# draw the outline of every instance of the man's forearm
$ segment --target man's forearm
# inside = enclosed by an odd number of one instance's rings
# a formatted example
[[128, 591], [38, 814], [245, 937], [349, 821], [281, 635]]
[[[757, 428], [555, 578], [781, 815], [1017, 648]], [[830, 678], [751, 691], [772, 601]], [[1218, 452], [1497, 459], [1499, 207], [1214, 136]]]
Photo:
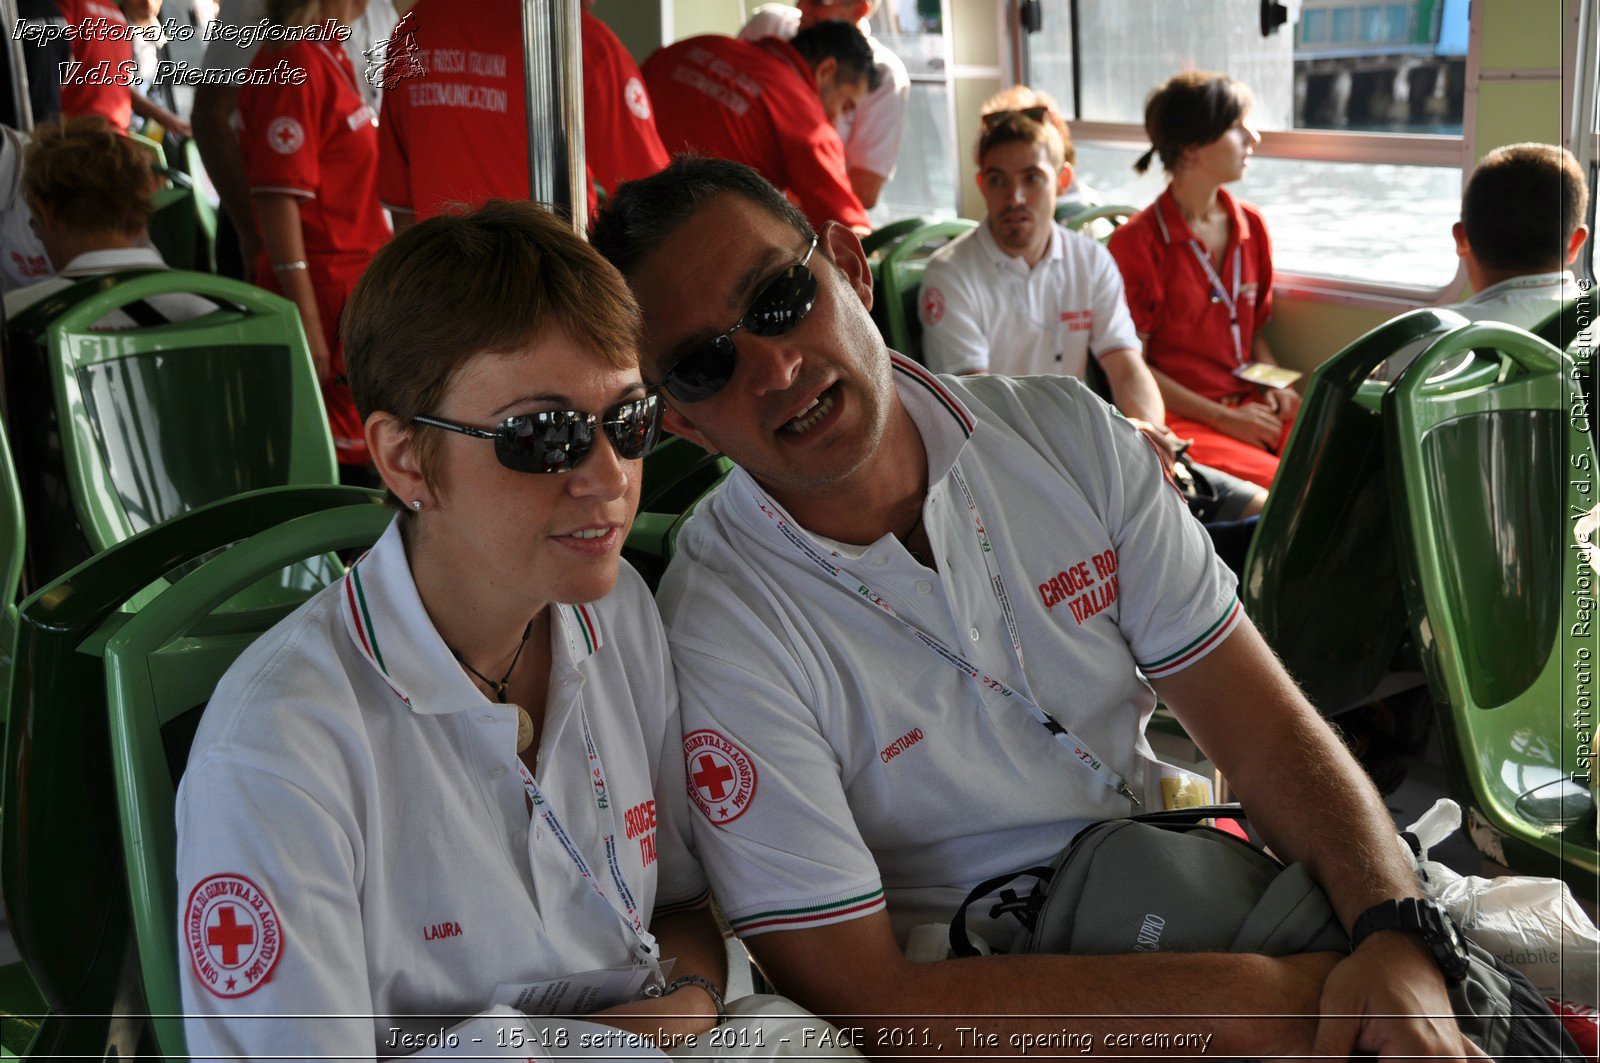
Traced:
[[1126, 416], [1146, 421], [1155, 426], [1163, 426], [1165, 422], [1165, 409], [1160, 389], [1151, 373], [1143, 367], [1141, 358], [1137, 351], [1121, 349], [1108, 352], [1100, 359], [1101, 368], [1105, 372], [1115, 406]]
[[195, 139], [208, 174], [231, 220], [247, 248], [259, 247], [261, 242], [254, 215], [237, 136], [229, 123], [236, 103], [238, 89], [225, 86], [207, 85], [197, 87], [191, 118]]

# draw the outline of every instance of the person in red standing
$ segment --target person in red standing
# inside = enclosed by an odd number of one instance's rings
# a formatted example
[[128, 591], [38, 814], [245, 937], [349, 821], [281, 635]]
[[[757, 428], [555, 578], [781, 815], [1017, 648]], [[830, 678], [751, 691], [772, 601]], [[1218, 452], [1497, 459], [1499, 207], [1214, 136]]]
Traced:
[[102, 115], [118, 129], [127, 130], [134, 114], [186, 136], [191, 132], [187, 121], [134, 88], [139, 66], [134, 57], [133, 31], [119, 5], [111, 0], [55, 0], [66, 24], [76, 30], [70, 42], [72, 62], [60, 72], [61, 113], [67, 116]]
[[[416, 60], [410, 77], [402, 70], [384, 98], [380, 123], [379, 194], [399, 229], [443, 212], [451, 203], [477, 207], [491, 199], [528, 199], [528, 150], [520, 4], [517, 0], [483, 0], [469, 4], [422, 0], [396, 30], [389, 57], [405, 54]], [[608, 27], [585, 10], [581, 22], [584, 77], [584, 128], [591, 218], [599, 205], [595, 185], [611, 193], [621, 182], [652, 174], [666, 165], [668, 156], [655, 127], [654, 112], [635, 63]]]
[[[378, 141], [374, 115], [357, 88], [357, 75], [339, 42], [311, 39], [323, 35], [312, 30], [302, 39], [269, 42], [255, 55], [251, 69], [264, 70], [278, 66], [304, 74], [304, 80], [260, 78], [262, 83], [242, 86], [238, 98], [242, 160], [264, 246], [254, 274], [261, 286], [288, 296], [298, 306], [318, 372], [342, 474], [352, 482], [370, 482], [369, 459], [360, 418], [351, 397], [338, 338], [339, 319], [348, 296], [371, 258], [390, 236], [376, 192]], [[312, 27], [330, 20], [342, 27], [361, 14], [367, 0], [268, 0], [267, 18], [279, 27]]]
[[1123, 274], [1128, 305], [1166, 406], [1168, 427], [1180, 437], [1194, 439], [1189, 454], [1193, 459], [1269, 489], [1300, 400], [1292, 389], [1261, 386], [1238, 375], [1254, 363], [1271, 367], [1278, 364], [1260, 331], [1270, 319], [1272, 304], [1272, 250], [1264, 219], [1255, 207], [1235, 200], [1222, 186], [1242, 178], [1259, 137], [1248, 121], [1252, 98], [1247, 86], [1219, 73], [1189, 72], [1173, 77], [1153, 93], [1146, 105], [1145, 128], [1154, 146], [1135, 165], [1141, 174], [1158, 154], [1171, 183], [1156, 201], [1116, 231], [1108, 245]]
[[740, 162], [751, 167], [794, 200], [815, 228], [835, 220], [862, 233], [870, 230], [870, 221], [850, 183], [844, 147], [832, 123], [876, 87], [878, 75], [870, 45], [855, 25], [832, 19], [800, 31], [788, 42], [772, 36], [753, 43], [715, 35], [695, 36], [660, 49], [643, 63], [644, 78], [657, 104], [657, 124], [669, 152], [698, 154]]

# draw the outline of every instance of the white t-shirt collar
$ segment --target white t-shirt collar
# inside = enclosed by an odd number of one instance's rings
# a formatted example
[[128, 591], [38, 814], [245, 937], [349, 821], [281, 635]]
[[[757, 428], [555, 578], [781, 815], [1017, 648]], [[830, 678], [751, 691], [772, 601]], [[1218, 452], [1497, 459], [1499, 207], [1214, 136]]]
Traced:
[[81, 253], [73, 258], [60, 272], [62, 276], [97, 274], [138, 267], [151, 267], [164, 268], [166, 264], [157, 250], [149, 247], [131, 247], [99, 250]]
[[1571, 270], [1560, 270], [1540, 273], [1528, 274], [1510, 278], [1485, 288], [1466, 301], [1467, 305], [1473, 305], [1499, 298], [1512, 291], [1542, 288], [1564, 288], [1577, 283]]
[[1059, 226], [1052, 222], [1050, 226], [1050, 238], [1046, 253], [1034, 267], [1029, 267], [1023, 257], [1012, 255], [999, 246], [990, 229], [990, 220], [987, 216], [978, 227], [975, 236], [987, 259], [1003, 272], [1009, 272], [1025, 277], [1047, 262], [1058, 261], [1064, 257], [1063, 237]]

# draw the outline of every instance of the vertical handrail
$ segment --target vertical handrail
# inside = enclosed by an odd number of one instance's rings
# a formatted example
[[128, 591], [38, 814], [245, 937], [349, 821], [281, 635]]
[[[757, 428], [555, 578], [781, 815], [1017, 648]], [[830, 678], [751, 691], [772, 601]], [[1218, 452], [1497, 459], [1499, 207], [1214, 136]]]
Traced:
[[0, 0], [0, 17], [4, 20], [6, 45], [10, 53], [10, 73], [11, 87], [16, 104], [19, 127], [24, 133], [31, 133], [34, 125], [25, 60], [20, 34], [15, 32], [20, 17], [16, 0]]
[[587, 199], [585, 185], [580, 0], [522, 0], [522, 19], [530, 183], [530, 198], [570, 217], [576, 231], [583, 234], [587, 228]]

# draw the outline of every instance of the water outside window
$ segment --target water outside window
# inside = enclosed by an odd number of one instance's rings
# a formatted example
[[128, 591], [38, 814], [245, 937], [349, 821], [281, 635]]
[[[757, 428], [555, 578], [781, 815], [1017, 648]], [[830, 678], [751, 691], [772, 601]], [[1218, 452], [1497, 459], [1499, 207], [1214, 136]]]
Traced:
[[907, 119], [894, 175], [880, 194], [879, 205], [869, 213], [875, 226], [904, 216], [954, 217], [958, 206], [957, 150], [953, 142], [952, 116], [941, 0], [885, 0], [871, 18], [875, 36], [902, 59], [912, 80]]

